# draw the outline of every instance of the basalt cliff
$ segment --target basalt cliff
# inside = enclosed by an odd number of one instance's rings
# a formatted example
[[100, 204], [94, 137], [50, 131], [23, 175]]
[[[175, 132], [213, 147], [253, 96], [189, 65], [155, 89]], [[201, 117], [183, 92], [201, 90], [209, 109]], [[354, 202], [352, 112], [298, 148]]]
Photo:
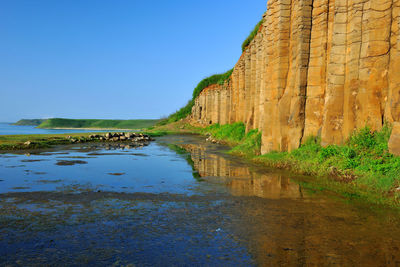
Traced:
[[353, 131], [367, 125], [378, 131], [385, 121], [396, 124], [400, 121], [400, 0], [269, 0], [263, 22], [256, 36], [247, 47], [237, 63], [229, 80], [223, 84], [211, 85], [204, 89], [196, 99], [190, 118], [192, 123], [206, 125], [214, 123], [226, 124], [240, 121], [245, 123], [247, 130], [258, 128], [262, 133], [262, 153], [273, 151], [283, 151], [296, 149], [309, 136], [320, 136], [323, 145], [343, 143]]

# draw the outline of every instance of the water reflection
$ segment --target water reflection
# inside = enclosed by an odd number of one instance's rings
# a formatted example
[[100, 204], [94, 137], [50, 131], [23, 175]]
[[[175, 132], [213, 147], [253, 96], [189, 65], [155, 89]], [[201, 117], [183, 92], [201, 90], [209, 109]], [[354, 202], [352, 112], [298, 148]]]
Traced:
[[[399, 213], [388, 210], [376, 210], [364, 205], [355, 205], [327, 197], [320, 194], [310, 195], [286, 174], [258, 168], [224, 153], [225, 147], [204, 142], [204, 138], [193, 136], [166, 136], [144, 148], [131, 149], [96, 147], [74, 146], [44, 153], [31, 154], [28, 162], [25, 155], [4, 155], [0, 158], [5, 167], [0, 168], [0, 265], [31, 265], [50, 266], [66, 265], [73, 266], [92, 265], [117, 266], [133, 264], [140, 266], [312, 266], [400, 266], [400, 230]], [[79, 160], [88, 163], [65, 166], [55, 165], [60, 160]], [[26, 167], [6, 168], [20, 165], [23, 159]]]
[[264, 266], [400, 266], [400, 229], [399, 212], [379, 208], [373, 209], [367, 205], [350, 203], [322, 195], [310, 195], [286, 174], [279, 173], [271, 173], [247, 166], [231, 157], [210, 148], [208, 144], [199, 142], [195, 144], [179, 144], [183, 148], [189, 152], [194, 167], [202, 178], [208, 182], [226, 186], [232, 196], [241, 198], [230, 205], [224, 207], [223, 214], [230, 214], [230, 224], [222, 226], [227, 230], [231, 231], [246, 244], [257, 265]]
[[294, 199], [303, 197], [301, 189], [298, 183], [294, 182], [286, 175], [279, 173], [264, 173], [253, 170], [242, 163], [233, 161], [233, 160], [223, 156], [219, 153], [210, 153], [205, 144], [198, 143], [196, 144], [181, 144], [180, 146], [190, 153], [191, 160], [193, 161], [194, 168], [205, 181], [212, 183], [220, 183], [224, 184], [233, 196], [254, 196], [272, 199], [289, 198]]

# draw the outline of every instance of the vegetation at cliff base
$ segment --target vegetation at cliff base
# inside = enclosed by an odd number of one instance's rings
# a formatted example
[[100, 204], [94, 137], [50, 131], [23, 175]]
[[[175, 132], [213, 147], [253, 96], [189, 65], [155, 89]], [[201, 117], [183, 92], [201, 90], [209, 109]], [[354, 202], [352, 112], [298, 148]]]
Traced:
[[273, 152], [263, 155], [259, 155], [261, 146], [261, 133], [254, 129], [245, 134], [245, 125], [241, 122], [225, 125], [214, 124], [201, 130], [202, 134], [209, 134], [217, 140], [222, 141], [232, 146], [231, 153], [243, 155], [256, 162], [275, 168], [288, 169], [296, 173], [303, 174], [314, 177], [308, 182], [301, 185], [321, 191], [328, 190], [337, 192], [353, 199], [363, 199], [373, 203], [396, 205], [400, 203], [400, 158], [389, 153], [388, 148], [388, 142], [391, 132], [391, 127], [386, 125], [379, 131], [373, 131], [368, 127], [361, 129], [353, 134], [344, 145], [330, 145], [325, 147], [321, 146], [319, 138], [313, 137], [308, 138], [300, 148], [290, 152]]
[[162, 125], [164, 125], [168, 123], [179, 121], [179, 120], [187, 117], [191, 112], [196, 98], [198, 97], [202, 90], [203, 90], [207, 87], [213, 84], [218, 84], [222, 85], [223, 84], [228, 80], [229, 80], [231, 75], [233, 71], [233, 69], [230, 70], [222, 74], [216, 74], [206, 78], [201, 81], [200, 82], [196, 87], [193, 92], [193, 96], [191, 100], [183, 107], [174, 113], [172, 114], [166, 119], [159, 123]]
[[152, 126], [156, 124], [159, 120], [113, 120], [91, 119], [74, 119], [52, 118], [54, 119], [49, 119], [40, 124], [37, 128], [86, 128], [91, 129], [89, 128], [96, 129], [138, 129], [147, 128]]
[[323, 188], [337, 190], [344, 194], [353, 198], [366, 198], [377, 203], [383, 201], [382, 196], [389, 197], [393, 197], [396, 203], [400, 201], [400, 158], [389, 153], [388, 148], [388, 140], [392, 129], [388, 126], [384, 126], [381, 131], [373, 132], [370, 128], [366, 127], [354, 133], [344, 145], [330, 145], [325, 147], [321, 146], [319, 138], [310, 138], [298, 149], [291, 152], [274, 152], [258, 157], [257, 161], [262, 162], [273, 167], [288, 168], [297, 172], [318, 177], [330, 177], [333, 179], [318, 179], [318, 184]]
[[245, 40], [242, 45], [242, 52], [244, 52], [251, 42], [255, 37], [259, 31], [260, 28], [264, 21], [264, 19], [261, 19], [251, 32], [250, 34]]
[[230, 152], [235, 154], [246, 155], [259, 155], [260, 150], [261, 146], [261, 133], [255, 129], [250, 131], [246, 134], [246, 128], [243, 122], [237, 122], [237, 123], [221, 125], [219, 124], [214, 124], [207, 127], [202, 130], [202, 134], [208, 134], [217, 140], [226, 142], [233, 147]]

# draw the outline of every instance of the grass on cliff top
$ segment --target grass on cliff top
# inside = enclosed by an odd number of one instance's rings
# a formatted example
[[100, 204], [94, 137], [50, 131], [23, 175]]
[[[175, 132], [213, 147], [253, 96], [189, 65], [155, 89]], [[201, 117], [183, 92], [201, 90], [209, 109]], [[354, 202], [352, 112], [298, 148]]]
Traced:
[[183, 107], [174, 113], [170, 115], [167, 119], [163, 120], [158, 124], [163, 125], [170, 123], [175, 122], [187, 117], [191, 112], [194, 104], [195, 99], [198, 97], [202, 90], [203, 90], [207, 87], [214, 84], [218, 84], [222, 85], [223, 84], [228, 80], [229, 80], [233, 71], [233, 69], [230, 70], [222, 74], [216, 74], [206, 78], [201, 81], [196, 87], [193, 92], [193, 95], [191, 100]]
[[82, 128], [105, 129], [138, 129], [147, 128], [155, 125], [159, 120], [112, 120], [90, 119], [72, 119], [54, 118], [46, 120], [37, 127], [42, 128]]
[[300, 148], [290, 152], [273, 152], [260, 156], [261, 140], [261, 135], [256, 129], [245, 133], [245, 126], [242, 122], [228, 125], [215, 124], [207, 127], [200, 132], [211, 134], [215, 139], [224, 141], [232, 146], [231, 153], [243, 155], [252, 160], [270, 167], [288, 169], [296, 173], [308, 175], [313, 177], [308, 183], [304, 183], [303, 186], [321, 190], [334, 191], [352, 199], [359, 199], [378, 204], [387, 204], [396, 206], [400, 205], [400, 158], [388, 153], [388, 142], [391, 132], [391, 127], [386, 125], [379, 131], [373, 131], [366, 127], [354, 133], [344, 145], [330, 145], [325, 147], [321, 146], [319, 138], [309, 137]]
[[[209, 86], [214, 84], [218, 84], [222, 85], [228, 80], [230, 79], [232, 72], [233, 74], [233, 69], [231, 69], [226, 72], [221, 74], [216, 74], [206, 78], [199, 82], [199, 83], [196, 87], [193, 92], [192, 99], [183, 107], [171, 115], [167, 118], [158, 123], [159, 125], [163, 125], [181, 120], [191, 114], [192, 109], [195, 100], [205, 88]], [[264, 20], [262, 19], [255, 27], [251, 32], [242, 45], [242, 50], [243, 52], [255, 37], [259, 31], [260, 28]]]
[[264, 21], [264, 19], [261, 19], [254, 28], [249, 35], [242, 44], [242, 52], [244, 52], [251, 42], [256, 36], [259, 31], [260, 28]]

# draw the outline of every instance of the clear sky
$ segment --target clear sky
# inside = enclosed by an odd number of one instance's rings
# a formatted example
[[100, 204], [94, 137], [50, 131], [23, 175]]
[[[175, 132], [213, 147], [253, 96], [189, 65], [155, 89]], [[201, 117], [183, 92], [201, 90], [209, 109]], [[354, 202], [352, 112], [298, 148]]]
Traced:
[[201, 79], [212, 74], [224, 72], [234, 66], [241, 54], [241, 44], [266, 10], [267, 0], [62, 0], [0, 0], [0, 121], [12, 122], [22, 118], [47, 118], [52, 117], [122, 119], [145, 118], [158, 118], [168, 115], [184, 105], [191, 97], [193, 89]]

